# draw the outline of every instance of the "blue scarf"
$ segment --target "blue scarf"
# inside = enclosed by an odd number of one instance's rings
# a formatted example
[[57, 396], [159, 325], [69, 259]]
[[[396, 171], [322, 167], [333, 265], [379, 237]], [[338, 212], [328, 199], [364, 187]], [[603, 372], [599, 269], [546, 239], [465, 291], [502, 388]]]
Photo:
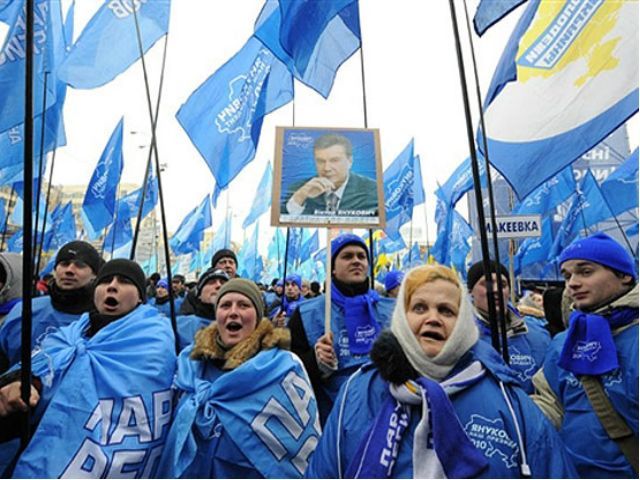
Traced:
[[410, 404], [422, 404], [422, 418], [414, 431], [414, 442], [412, 450], [414, 478], [476, 478], [488, 464], [487, 460], [468, 438], [461, 425], [450, 401], [448, 395], [458, 392], [474, 384], [484, 376], [485, 371], [479, 362], [475, 362], [466, 369], [441, 384], [423, 377], [399, 387], [390, 386], [392, 395], [387, 399], [369, 431], [364, 437], [345, 473], [346, 478], [391, 478], [401, 442], [410, 421]]
[[12, 309], [14, 305], [22, 300], [21, 296], [20, 298], [16, 298], [8, 301], [2, 304], [0, 304], [0, 315], [4, 315], [8, 314], [11, 309]]
[[344, 320], [348, 335], [350, 353], [357, 355], [361, 355], [368, 354], [382, 327], [376, 322], [374, 306], [380, 298], [377, 292], [370, 290], [364, 294], [351, 297], [346, 296], [332, 283], [332, 302], [336, 304], [344, 313]]
[[617, 353], [612, 333], [613, 330], [630, 323], [638, 317], [638, 310], [631, 308], [619, 308], [604, 316], [591, 313], [587, 313], [576, 310], [570, 315], [570, 323], [567, 335], [558, 363], [560, 367], [575, 374], [600, 375], [619, 368]]

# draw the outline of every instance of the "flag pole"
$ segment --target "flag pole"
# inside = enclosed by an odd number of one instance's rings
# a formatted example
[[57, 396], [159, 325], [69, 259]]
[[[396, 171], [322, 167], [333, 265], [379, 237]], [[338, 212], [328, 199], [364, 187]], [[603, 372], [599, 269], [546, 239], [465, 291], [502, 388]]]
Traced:
[[[157, 158], [157, 147], [153, 148], [150, 146], [143, 182], [141, 189], [141, 198], [137, 214], [135, 227], [130, 255], [130, 260], [135, 260], [135, 254], [142, 218], [144, 204], [148, 187], [148, 179], [153, 168], [152, 165], [152, 153], [155, 153]], [[158, 94], [155, 111], [155, 115], [152, 121], [152, 129], [154, 132], [156, 126], [159, 113], [160, 103], [162, 94], [166, 62], [168, 37], [170, 32], [167, 29], [164, 46], [160, 77], [159, 81]]]
[[9, 217], [12, 212], [12, 203], [14, 199], [15, 189], [12, 184], [11, 191], [7, 205], [7, 209], [6, 214], [3, 230], [0, 242], [0, 252], [4, 250], [6, 235], [8, 227], [8, 223]]
[[[501, 264], [497, 234], [496, 212], [491, 175], [491, 166], [489, 160], [489, 154], [487, 142], [486, 128], [482, 103], [482, 98], [480, 90], [475, 51], [466, 0], [463, 0], [464, 9], [474, 75], [476, 96], [478, 104], [480, 122], [483, 144], [485, 164], [485, 171], [487, 184], [489, 203], [489, 207], [494, 253], [494, 257], [497, 264]], [[498, 308], [498, 323], [500, 328], [502, 352], [503, 359], [509, 366], [509, 357], [506, 327], [506, 307], [502, 293], [503, 289], [503, 285], [502, 276], [496, 267], [496, 272]], [[484, 228], [483, 224], [480, 228]]]
[[369, 247], [369, 251], [370, 263], [369, 267], [371, 279], [370, 282], [372, 290], [375, 286], [375, 281], [374, 277], [375, 269], [374, 246], [373, 229], [369, 227], [369, 240], [370, 238]]
[[[40, 142], [38, 166], [38, 175], [36, 195], [35, 216], [35, 222], [33, 240], [34, 263], [31, 268], [34, 269], [34, 277], [37, 278], [37, 271], [35, 263], [35, 252], [37, 251], [38, 227], [40, 212], [40, 200], [42, 185], [42, 178], [44, 174], [43, 170], [44, 144], [46, 116], [47, 84], [48, 76], [50, 72], [46, 71], [44, 73], [43, 92], [42, 115], [40, 134]], [[47, 226], [43, 224], [43, 232]]]
[[290, 228], [288, 227], [287, 226], [286, 231], [285, 251], [284, 254], [284, 264], [282, 282], [283, 280], [283, 292], [285, 291], [284, 290], [286, 279], [287, 270], [288, 258], [289, 242], [290, 236]]
[[111, 255], [111, 259], [113, 259], [113, 256], [115, 244], [115, 240], [117, 229], [117, 223], [119, 210], [120, 192], [120, 184], [119, 182], [116, 194], [115, 208], [113, 221], [112, 228], [112, 237], [110, 253]]
[[30, 435], [30, 413], [29, 402], [32, 378], [31, 365], [32, 299], [33, 274], [32, 255], [32, 226], [33, 174], [33, 93], [34, 5], [34, 0], [26, 0], [25, 39], [26, 52], [25, 57], [25, 82], [24, 157], [23, 240], [23, 276], [22, 283], [23, 289], [21, 335], [21, 398], [27, 407], [21, 427], [21, 450], [25, 449], [29, 441]]
[[47, 188], [47, 192], [45, 200], [45, 207], [43, 219], [43, 226], [40, 237], [40, 242], [35, 245], [39, 245], [38, 249], [36, 265], [34, 275], [39, 279], [39, 272], [43, 247], [46, 228], [46, 224], [48, 215], [50, 197], [52, 182], [54, 166], [55, 165], [56, 149], [53, 150], [52, 157], [51, 168], [50, 168], [48, 184]]
[[409, 248], [410, 246], [409, 253], [409, 266], [411, 269], [412, 263], [412, 256], [413, 236], [413, 213], [411, 218], [410, 225], [410, 243]]
[[470, 152], [475, 198], [477, 210], [482, 254], [482, 260], [487, 292], [492, 345], [497, 351], [501, 353], [497, 318], [492, 275], [491, 270], [490, 258], [483, 205], [478, 162], [476, 151], [470, 108], [470, 104], [466, 82], [466, 77], [454, 1], [449, 0], [452, 25], [454, 35], [457, 60], [464, 106], [468, 144]]
[[155, 119], [150, 94], [150, 89], [148, 76], [142, 43], [140, 28], [137, 16], [137, 11], [134, 7], [133, 13], [143, 73], [148, 110], [151, 127], [151, 149], [154, 150], [154, 155], [160, 207], [166, 268], [167, 272], [167, 279], [169, 286], [170, 320], [174, 335], [176, 353], [179, 353], [180, 349], [179, 338], [177, 330], [176, 314], [172, 281], [171, 262], [170, 258], [168, 234], [166, 222], [166, 212], [164, 204], [164, 198], [161, 177], [161, 172], [157, 147], [156, 127], [157, 123], [157, 114]]

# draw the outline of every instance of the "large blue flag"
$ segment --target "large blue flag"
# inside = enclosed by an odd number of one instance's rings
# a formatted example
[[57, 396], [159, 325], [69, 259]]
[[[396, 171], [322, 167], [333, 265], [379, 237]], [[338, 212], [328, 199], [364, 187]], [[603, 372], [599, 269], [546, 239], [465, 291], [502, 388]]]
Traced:
[[538, 213], [542, 214], [546, 213], [569, 198], [576, 190], [576, 184], [573, 170], [571, 166], [568, 166], [559, 173], [543, 183], [527, 196], [514, 210], [514, 214], [533, 214]]
[[474, 28], [477, 34], [480, 36], [493, 25], [499, 21], [513, 10], [526, 1], [527, 0], [480, 0], [480, 1], [473, 19]]
[[400, 236], [400, 227], [412, 219], [414, 203], [414, 147], [412, 139], [409, 143], [384, 172], [383, 180], [384, 184], [384, 192], [386, 216], [386, 223], [385, 232], [390, 239], [397, 240]]
[[240, 51], [197, 88], [180, 108], [175, 116], [207, 164], [216, 180], [216, 188], [225, 189], [234, 177], [254, 158], [260, 135], [264, 116], [292, 100], [293, 96], [293, 80], [285, 65], [281, 62], [256, 38], [251, 37]]
[[212, 222], [210, 199], [210, 195], [208, 195], [201, 201], [200, 205], [187, 214], [171, 239], [169, 243], [172, 249], [175, 254], [187, 254], [200, 249], [200, 243], [203, 239], [205, 229], [211, 226]]
[[[147, 189], [146, 189], [142, 213], [142, 218], [145, 218], [156, 206], [158, 199], [158, 192], [157, 177], [153, 176], [148, 179]], [[124, 196], [120, 201], [128, 206], [128, 210], [126, 210], [132, 218], [137, 216], [140, 204], [140, 199], [142, 192], [142, 187]]]
[[268, 210], [271, 204], [272, 172], [271, 162], [267, 162], [266, 167], [260, 182], [252, 205], [249, 213], [243, 223], [242, 228], [245, 229], [253, 223], [263, 214]]
[[485, 118], [488, 134], [489, 159], [512, 186], [519, 198], [524, 198], [538, 186], [600, 142], [638, 110], [638, 1], [595, 2], [590, 0], [563, 2], [552, 0], [531, 0], [510, 39], [499, 63], [485, 100]]
[[551, 249], [548, 254], [548, 260], [554, 260], [573, 239], [582, 233], [586, 236], [589, 234], [589, 227], [612, 216], [611, 212], [604, 198], [597, 182], [588, 168], [578, 186], [577, 191], [558, 231]]
[[64, 206], [60, 205], [52, 214], [52, 224], [49, 230], [45, 234], [42, 250], [47, 251], [59, 248], [70, 241], [77, 239], [75, 218], [73, 214], [72, 203], [70, 200]]
[[297, 79], [315, 90], [326, 98], [328, 97], [338, 69], [360, 46], [360, 30], [357, 0], [330, 0], [303, 2], [287, 0], [267, 0], [256, 23], [255, 34], [289, 69]]
[[638, 147], [629, 157], [629, 158], [614, 171], [600, 186], [602, 193], [608, 204], [611, 210], [612, 215], [617, 215], [631, 209], [638, 207], [638, 170], [639, 164]]
[[85, 89], [98, 87], [112, 80], [136, 61], [140, 56], [134, 13], [135, 7], [144, 53], [153, 46], [157, 40], [167, 33], [170, 14], [170, 0], [151, 0], [142, 2], [118, 1], [106, 1], [91, 19], [79, 37], [59, 71], [59, 77], [73, 87]]
[[[26, 39], [25, 0], [4, 1], [0, 3], [0, 21], [10, 26], [0, 53], [0, 133], [8, 129], [24, 122], [24, 98], [25, 87]], [[62, 30], [62, 20], [59, 1], [47, 0], [37, 0], [34, 4], [34, 51], [33, 112], [34, 116], [42, 113], [45, 77], [45, 71], [51, 71], [54, 64], [54, 50], [58, 41], [63, 41]], [[47, 82], [46, 110], [56, 103], [56, 88], [55, 81]]]
[[100, 158], [92, 176], [85, 195], [82, 208], [82, 218], [89, 238], [93, 240], [99, 237], [102, 230], [112, 223], [115, 211], [117, 188], [120, 179], [123, 166], [122, 144], [123, 138], [123, 119], [121, 119], [114, 130]]

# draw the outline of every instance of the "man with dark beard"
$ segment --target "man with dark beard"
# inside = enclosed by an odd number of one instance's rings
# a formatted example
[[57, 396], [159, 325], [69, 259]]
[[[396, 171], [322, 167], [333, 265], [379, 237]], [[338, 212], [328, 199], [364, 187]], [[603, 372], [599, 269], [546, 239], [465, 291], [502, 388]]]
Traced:
[[[39, 344], [45, 335], [78, 319], [82, 314], [92, 308], [93, 281], [103, 262], [101, 257], [93, 246], [83, 241], [72, 241], [63, 246], [57, 254], [54, 269], [54, 280], [50, 287], [50, 295], [32, 299], [32, 341], [31, 348]], [[20, 302], [8, 313], [0, 329], [0, 373], [5, 371], [20, 360], [21, 342], [22, 303]]]

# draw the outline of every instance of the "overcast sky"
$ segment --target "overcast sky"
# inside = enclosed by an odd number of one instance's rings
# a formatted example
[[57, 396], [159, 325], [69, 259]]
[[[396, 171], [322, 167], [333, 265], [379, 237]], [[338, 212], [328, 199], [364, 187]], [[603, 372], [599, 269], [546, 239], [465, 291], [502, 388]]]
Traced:
[[[435, 182], [443, 182], [469, 153], [448, 0], [360, 0], [368, 127], [380, 129], [383, 167], [387, 166], [413, 137], [417, 154], [421, 155], [423, 177], [427, 194], [430, 241], [434, 242], [435, 226], [433, 219]], [[174, 230], [187, 212], [194, 208], [213, 187], [213, 176], [175, 118], [175, 114], [194, 89], [241, 48], [252, 33], [254, 23], [264, 0], [174, 0], [172, 4], [164, 88], [157, 131], [160, 161], [168, 166], [162, 177], [169, 229]], [[87, 184], [109, 135], [121, 116], [125, 117], [124, 160], [123, 182], [141, 183], [148, 151], [151, 136], [141, 64], [137, 62], [112, 82], [94, 90], [69, 90], [64, 111], [68, 145], [58, 150], [53, 184]], [[365, 127], [360, 53], [356, 52], [340, 69], [328, 101], [297, 81], [295, 85], [295, 126]], [[248, 211], [266, 163], [273, 159], [275, 126], [292, 125], [293, 105], [289, 104], [265, 118], [258, 153], [253, 162], [232, 182], [228, 194], [228, 201], [235, 218], [233, 238], [242, 240], [240, 226]], [[507, 39], [522, 11], [522, 6], [480, 38], [474, 35], [481, 87], [485, 92]], [[76, 37], [103, 1], [99, 0], [77, 0], [75, 16]], [[146, 56], [155, 100], [164, 43], [162, 38]], [[224, 193], [213, 216], [214, 228], [223, 220], [226, 198]], [[423, 226], [425, 216], [420, 206], [414, 216], [416, 225]], [[468, 2], [471, 17], [478, 1], [472, 0]], [[261, 217], [261, 226], [266, 229], [269, 219], [268, 214]], [[463, 3], [458, 0], [458, 16], [463, 19]], [[464, 49], [469, 50], [465, 32]], [[64, 12], [70, 2], [63, 0]]]

